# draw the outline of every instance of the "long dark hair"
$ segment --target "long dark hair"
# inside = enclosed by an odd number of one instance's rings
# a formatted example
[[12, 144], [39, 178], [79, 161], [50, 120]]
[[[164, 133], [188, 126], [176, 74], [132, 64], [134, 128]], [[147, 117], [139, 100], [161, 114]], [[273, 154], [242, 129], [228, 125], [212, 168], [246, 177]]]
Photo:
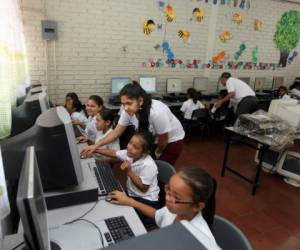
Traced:
[[144, 131], [135, 132], [133, 135], [134, 136], [140, 137], [143, 141], [142, 148], [143, 146], [143, 152], [145, 153], [149, 153], [153, 150], [154, 146], [154, 136], [149, 132], [144, 130]]
[[138, 100], [139, 97], [143, 98], [143, 103], [140, 110], [138, 111], [139, 117], [139, 126], [138, 131], [144, 131], [142, 130], [148, 131], [149, 125], [149, 118], [152, 101], [151, 97], [147, 94], [145, 90], [136, 82], [134, 82], [126, 85], [122, 88], [120, 92], [120, 96], [125, 96], [130, 99]]
[[215, 196], [217, 185], [216, 181], [205, 171], [201, 169], [192, 167], [181, 168], [179, 172], [183, 174], [183, 179], [188, 186], [192, 189], [193, 193], [193, 201], [196, 203], [202, 202], [206, 205], [202, 211], [202, 215], [208, 224], [210, 228], [212, 227], [215, 211]]
[[197, 91], [193, 88], [189, 88], [187, 91], [187, 95], [188, 95], [190, 99], [191, 97], [194, 103], [195, 104], [196, 104], [198, 100], [198, 96]]
[[83, 106], [77, 94], [73, 92], [69, 92], [68, 94], [67, 92], [66, 98], [68, 97], [72, 99], [73, 103], [73, 108], [75, 108], [75, 111], [78, 112], [82, 111], [83, 110]]

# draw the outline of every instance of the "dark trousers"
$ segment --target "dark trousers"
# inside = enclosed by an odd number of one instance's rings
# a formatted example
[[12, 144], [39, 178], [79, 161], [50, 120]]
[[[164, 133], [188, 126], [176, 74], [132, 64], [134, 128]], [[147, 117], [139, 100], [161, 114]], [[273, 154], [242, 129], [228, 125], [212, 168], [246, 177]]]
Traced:
[[246, 96], [240, 101], [237, 107], [236, 114], [236, 118], [237, 118], [242, 114], [252, 113], [258, 110], [258, 100], [256, 96]]
[[162, 154], [159, 158], [158, 160], [166, 161], [167, 162], [174, 166], [174, 164], [180, 155], [181, 152], [183, 147], [183, 140], [179, 140], [179, 141], [168, 143]]
[[[160, 209], [162, 206], [160, 202], [158, 201], [152, 201], [145, 199], [144, 199], [140, 197], [134, 197], [132, 196], [131, 198], [135, 199], [135, 200], [150, 206], [156, 209]], [[155, 224], [155, 220], [148, 217], [141, 213], [140, 211], [136, 210], [137, 213], [142, 222], [143, 222], [144, 226], [147, 226]]]

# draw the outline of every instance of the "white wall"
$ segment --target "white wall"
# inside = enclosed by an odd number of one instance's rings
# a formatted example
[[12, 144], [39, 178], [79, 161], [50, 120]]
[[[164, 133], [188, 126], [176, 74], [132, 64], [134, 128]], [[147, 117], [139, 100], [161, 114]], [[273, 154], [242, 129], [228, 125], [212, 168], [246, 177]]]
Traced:
[[[182, 77], [184, 84], [184, 90], [192, 85], [193, 76], [209, 76], [209, 90], [215, 90], [218, 77], [225, 70], [206, 69], [156, 68], [146, 68], [141, 65], [150, 58], [167, 58], [162, 52], [154, 50], [155, 44], [161, 44], [164, 36], [164, 29], [165, 19], [162, 13], [158, 10], [157, 1], [150, 0], [27, 0], [22, 0], [22, 9], [26, 41], [28, 50], [29, 64], [32, 81], [48, 82], [49, 94], [54, 101], [62, 102], [67, 91], [76, 91], [81, 98], [85, 99], [91, 94], [99, 94], [106, 98], [110, 93], [110, 86], [111, 78], [117, 76], [129, 76], [133, 79], [137, 79], [140, 74], [152, 74], [157, 76], [159, 93], [163, 93], [166, 87], [165, 82], [168, 77]], [[178, 14], [175, 22], [167, 24], [166, 37], [176, 57], [184, 61], [188, 59], [200, 58], [203, 63], [222, 50], [226, 50], [232, 56], [237, 51], [241, 42], [245, 42], [248, 47], [241, 59], [243, 61], [251, 61], [251, 51], [254, 46], [259, 46], [258, 61], [268, 63], [277, 63], [279, 59], [279, 52], [275, 47], [273, 40], [276, 24], [283, 12], [292, 9], [300, 10], [300, 5], [266, 0], [252, 0], [252, 6], [248, 11], [226, 6], [217, 6], [189, 0], [175, 0], [170, 1]], [[284, 69], [276, 70], [230, 70], [234, 76], [251, 76], [251, 82], [257, 76], [267, 76], [267, 82], [271, 83], [273, 76], [285, 76], [285, 84], [290, 85], [296, 75], [300, 75], [300, 54], [293, 63]], [[41, 38], [41, 19], [55, 20], [58, 24], [58, 41], [45, 42]], [[145, 19], [152, 19], [157, 23], [163, 23], [163, 30], [156, 30], [147, 37], [142, 33], [142, 24]], [[200, 23], [188, 20], [192, 17], [192, 10], [200, 5], [205, 11], [205, 19]], [[188, 29], [192, 35], [192, 44], [185, 44], [178, 38], [177, 33], [181, 29]], [[218, 34], [226, 29], [232, 32], [234, 38], [223, 45], [219, 40]], [[234, 12], [241, 12], [245, 17], [243, 24], [237, 25], [231, 21], [231, 17]], [[253, 22], [255, 18], [262, 19], [264, 28], [259, 32], [253, 30]], [[127, 52], [122, 51], [122, 46], [127, 46]]]

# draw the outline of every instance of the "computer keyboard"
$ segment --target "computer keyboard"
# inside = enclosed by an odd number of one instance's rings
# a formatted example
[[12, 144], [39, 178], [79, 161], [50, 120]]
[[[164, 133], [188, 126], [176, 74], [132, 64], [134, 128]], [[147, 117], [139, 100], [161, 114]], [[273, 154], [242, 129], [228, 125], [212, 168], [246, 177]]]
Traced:
[[114, 217], [107, 219], [104, 220], [108, 229], [109, 229], [110, 233], [110, 235], [108, 232], [104, 233], [105, 238], [108, 243], [112, 242], [112, 240], [116, 243], [130, 238], [135, 236], [127, 222], [124, 216], [120, 216], [118, 217]]
[[93, 164], [92, 168], [99, 186], [99, 196], [105, 196], [112, 191], [116, 190], [123, 191], [123, 189], [119, 181], [115, 176], [109, 164], [105, 162], [101, 161], [96, 161], [96, 164]]

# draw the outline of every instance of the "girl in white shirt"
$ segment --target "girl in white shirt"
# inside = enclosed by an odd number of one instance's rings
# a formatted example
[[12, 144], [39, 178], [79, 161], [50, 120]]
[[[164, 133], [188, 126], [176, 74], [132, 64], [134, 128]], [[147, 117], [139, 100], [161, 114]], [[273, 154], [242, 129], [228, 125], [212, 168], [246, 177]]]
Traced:
[[[97, 131], [95, 144], [99, 141], [109, 133], [111, 132], [113, 128], [112, 128], [114, 120], [114, 114], [111, 110], [105, 109], [96, 115], [96, 125]], [[99, 148], [100, 149], [120, 150], [119, 140], [117, 138], [116, 140]], [[101, 154], [99, 157], [99, 154], [95, 154], [96, 158], [100, 160], [105, 160]]]
[[188, 100], [183, 103], [181, 109], [180, 109], [183, 113], [184, 119], [189, 120], [191, 120], [193, 111], [197, 109], [205, 108], [205, 106], [198, 100], [198, 96], [197, 92], [194, 88], [190, 88], [187, 90], [187, 94]]
[[98, 146], [102, 146], [120, 137], [129, 125], [134, 125], [136, 129], [140, 131], [144, 130], [149, 131], [156, 137], [156, 142], [157, 146], [155, 152], [156, 157], [161, 160], [164, 160], [173, 165], [182, 151], [183, 143], [183, 139], [185, 135], [182, 125], [179, 121], [165, 104], [156, 100], [152, 100], [142, 87], [136, 83], [132, 83], [124, 86], [120, 93], [121, 101], [124, 108], [121, 114], [116, 128], [104, 138], [95, 145], [89, 146], [80, 153], [83, 155], [91, 156]]
[[148, 132], [136, 132], [132, 137], [130, 141], [127, 146], [127, 150], [118, 150], [120, 151], [105, 149], [98, 149], [94, 152], [107, 156], [117, 158], [122, 161], [120, 169], [127, 173], [127, 187], [128, 195], [132, 198], [156, 208], [160, 207], [160, 204], [158, 200], [159, 189], [158, 185], [157, 176], [158, 172], [157, 167], [154, 161], [150, 155], [151, 148], [153, 145], [153, 136]]
[[92, 143], [94, 143], [96, 139], [97, 130], [96, 125], [96, 115], [104, 108], [103, 104], [103, 100], [100, 96], [96, 95], [91, 95], [88, 99], [86, 105], [86, 111], [88, 115], [88, 118], [86, 123], [85, 130], [87, 136], [84, 136], [77, 138], [77, 142], [79, 143], [88, 141]]
[[[206, 235], [214, 245], [218, 248], [214, 238], [207, 223], [202, 215], [202, 211], [214, 198], [214, 183], [212, 178], [204, 171], [198, 168], [182, 168], [179, 172], [172, 176], [168, 185], [165, 186], [166, 198], [165, 196], [166, 206], [158, 210], [137, 201], [127, 196], [124, 192], [114, 191], [109, 194], [109, 197], [114, 204], [128, 205], [133, 207], [147, 216], [154, 219], [159, 227], [164, 227], [178, 222], [182, 220], [187, 220], [196, 228]], [[214, 211], [214, 206], [212, 210]]]
[[83, 110], [83, 106], [80, 101], [77, 94], [73, 92], [71, 92], [67, 94], [65, 98], [65, 107], [69, 113], [71, 117], [73, 124], [77, 124], [80, 125], [84, 129], [87, 121], [87, 119]]

